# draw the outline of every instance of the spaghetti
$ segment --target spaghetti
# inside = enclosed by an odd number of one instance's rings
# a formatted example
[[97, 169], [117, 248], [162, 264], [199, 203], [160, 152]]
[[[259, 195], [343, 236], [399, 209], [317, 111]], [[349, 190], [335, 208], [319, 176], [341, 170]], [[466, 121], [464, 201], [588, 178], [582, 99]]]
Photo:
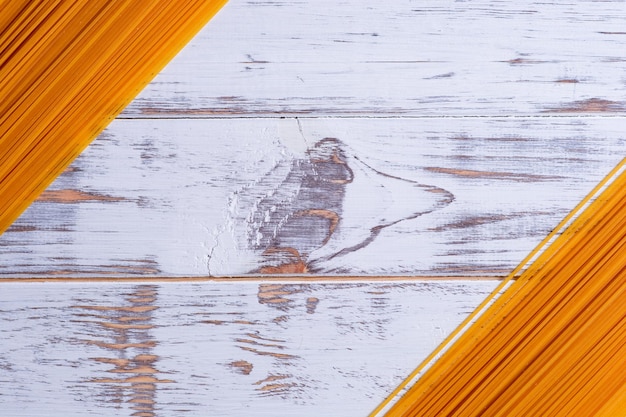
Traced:
[[376, 409], [372, 415], [411, 416], [626, 416], [626, 410], [626, 226], [626, 159], [595, 189], [529, 257], [532, 263], [523, 262], [492, 295], [485, 303]]
[[22, 0], [18, 1], [0, 1], [0, 95], [3, 99], [0, 103], [0, 233], [4, 232], [21, 213], [70, 163], [207, 22], [227, 0], [92, 0], [85, 2], [62, 0]]

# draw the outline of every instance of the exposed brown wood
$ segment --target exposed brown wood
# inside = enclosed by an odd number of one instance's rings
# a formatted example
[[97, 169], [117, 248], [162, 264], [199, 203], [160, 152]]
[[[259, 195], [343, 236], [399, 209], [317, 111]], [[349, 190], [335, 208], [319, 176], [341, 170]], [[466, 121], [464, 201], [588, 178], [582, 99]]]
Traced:
[[[329, 119], [119, 120], [50, 188], [50, 193], [83, 190], [73, 205], [54, 198], [37, 201], [0, 240], [0, 276], [187, 276], [263, 274], [364, 275], [506, 275], [623, 156], [623, 131], [620, 117], [543, 117], [391, 119]], [[120, 159], [129, 161], [120, 171]]]
[[4, 414], [13, 416], [58, 415], [78, 415], [89, 409], [91, 414], [107, 416], [176, 415], [184, 410], [189, 414], [203, 415], [209, 408], [214, 415], [245, 416], [257, 413], [289, 415], [351, 415], [366, 415], [405, 374], [426, 354], [498, 283], [493, 280], [355, 280], [339, 281], [334, 277], [324, 281], [257, 282], [247, 280], [130, 282], [126, 281], [0, 282], [0, 336], [3, 341], [0, 351], [1, 390], [0, 401]]
[[[78, 190], [66, 189], [61, 190], [49, 190], [45, 191], [39, 196], [38, 200], [42, 202], [67, 203], [74, 203], [94, 201], [113, 202], [124, 201], [124, 198], [86, 192]], [[67, 172], [73, 172], [72, 170]]]

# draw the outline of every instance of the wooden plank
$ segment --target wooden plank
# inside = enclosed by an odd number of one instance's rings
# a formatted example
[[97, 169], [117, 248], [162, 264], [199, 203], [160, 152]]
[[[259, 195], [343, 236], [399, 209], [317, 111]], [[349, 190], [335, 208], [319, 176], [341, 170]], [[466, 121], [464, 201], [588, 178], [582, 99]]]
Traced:
[[88, 413], [95, 416], [162, 415], [204, 415], [209, 409], [212, 415], [245, 416], [315, 416], [324, 415], [363, 416], [373, 409], [389, 391], [459, 323], [496, 284], [492, 282], [295, 283], [287, 281], [268, 283], [260, 282], [240, 283], [128, 283], [122, 284], [84, 283], [2, 283], [0, 291], [0, 371], [0, 405], [7, 416], [67, 416]]
[[624, 141], [621, 118], [537, 117], [530, 118], [388, 119], [343, 118], [337, 119], [297, 119], [117, 120], [0, 240], [0, 273], [4, 276], [124, 276], [128, 275], [171, 276], [235, 275], [266, 272], [367, 275], [500, 275], [507, 274], [622, 157]]
[[306, 115], [445, 115], [607, 114], [622, 114], [625, 108], [623, 74], [626, 18], [622, 1], [532, 2], [525, 3], [489, 0], [462, 2], [431, 0], [417, 2], [395, 1], [382, 3], [374, 0], [354, 2], [251, 1], [231, 0], [211, 24], [156, 79], [125, 112], [123, 117], [208, 117]]

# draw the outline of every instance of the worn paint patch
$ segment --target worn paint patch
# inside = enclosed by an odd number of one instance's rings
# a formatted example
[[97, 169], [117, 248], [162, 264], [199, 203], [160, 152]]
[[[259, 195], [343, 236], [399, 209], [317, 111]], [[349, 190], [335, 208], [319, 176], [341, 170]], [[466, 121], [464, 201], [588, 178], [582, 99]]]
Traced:
[[346, 185], [352, 182], [354, 174], [346, 161], [346, 155], [339, 140], [332, 138], [324, 138], [306, 151], [305, 157], [278, 164], [272, 171], [275, 177], [270, 184], [271, 177], [267, 178], [270, 189], [257, 198], [254, 194], [237, 195], [238, 205], [244, 210], [246, 227], [244, 245], [262, 254], [262, 265], [255, 272], [267, 274], [288, 273], [308, 273], [308, 257], [315, 250], [325, 245], [334, 234], [341, 219], [343, 199]]
[[228, 366], [229, 366], [234, 369], [239, 373], [243, 375], [248, 375], [252, 372], [253, 368], [253, 364], [247, 361], [243, 360], [238, 360], [240, 361], [235, 361], [228, 364]]
[[442, 173], [460, 177], [482, 179], [493, 179], [525, 182], [530, 181], [552, 181], [560, 179], [562, 177], [530, 174], [509, 172], [487, 171], [483, 171], [467, 169], [459, 169], [439, 167], [424, 167], [424, 170], [435, 173]]
[[71, 203], [94, 202], [114, 202], [127, 201], [126, 198], [107, 195], [71, 189], [65, 189], [61, 190], [48, 190], [43, 192], [37, 200], [41, 202], [66, 203], [71, 204]]
[[601, 113], [622, 112], [626, 111], [626, 106], [623, 102], [597, 98], [590, 98], [590, 99], [575, 101], [570, 103], [564, 104], [559, 107], [554, 107], [544, 111], [544, 112], [555, 113]]

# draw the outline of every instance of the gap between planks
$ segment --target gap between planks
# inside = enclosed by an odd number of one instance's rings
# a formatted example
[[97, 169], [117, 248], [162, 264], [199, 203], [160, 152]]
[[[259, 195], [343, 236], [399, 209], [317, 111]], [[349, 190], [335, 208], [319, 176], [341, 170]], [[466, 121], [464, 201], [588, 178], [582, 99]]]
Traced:
[[595, 119], [626, 118], [625, 114], [616, 112], [598, 114], [593, 112], [583, 113], [536, 114], [536, 113], [500, 115], [482, 115], [478, 114], [462, 115], [455, 114], [443, 115], [391, 114], [381, 114], [327, 113], [322, 112], [318, 114], [308, 113], [279, 113], [263, 112], [207, 114], [194, 114], [193, 110], [188, 112], [181, 110], [176, 112], [151, 115], [129, 114], [120, 114], [115, 119], [128, 120], [200, 120], [243, 119], [404, 119], [408, 120], [437, 119], [491, 119], [495, 120], [502, 119], [565, 119], [569, 118], [588, 119]]
[[394, 282], [403, 281], [409, 282], [430, 281], [502, 281], [505, 276], [315, 276], [293, 275], [286, 276], [266, 275], [251, 275], [249, 276], [225, 276], [213, 277], [205, 276], [189, 277], [181, 276], [159, 277], [35, 277], [14, 277], [0, 278], [0, 285], [12, 283], [40, 283], [44, 282], [87, 283], [116, 283], [151, 282], [155, 283], [178, 282], [301, 282], [309, 283], [342, 282], [385, 282], [390, 281]]

